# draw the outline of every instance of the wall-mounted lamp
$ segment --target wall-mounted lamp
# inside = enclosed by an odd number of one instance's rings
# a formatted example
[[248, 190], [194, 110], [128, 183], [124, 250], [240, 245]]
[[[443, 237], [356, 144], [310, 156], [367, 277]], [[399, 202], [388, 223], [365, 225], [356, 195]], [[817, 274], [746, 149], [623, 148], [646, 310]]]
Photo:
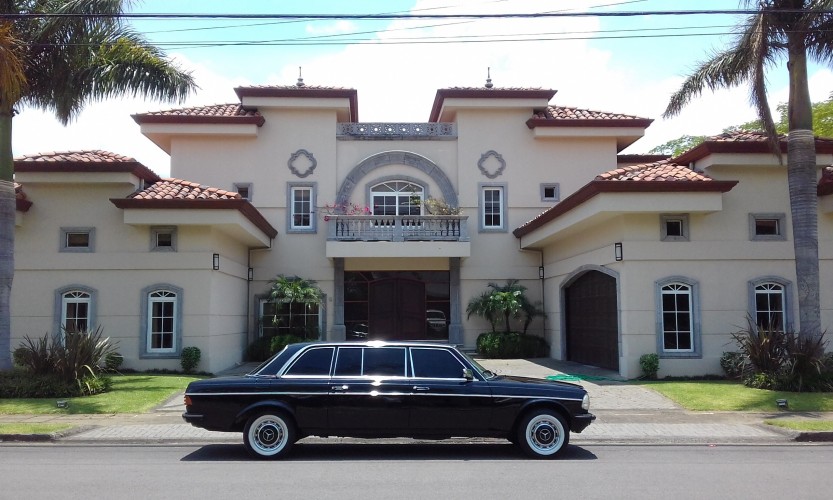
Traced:
[[213, 270], [219, 270], [220, 266], [220, 256], [218, 253], [214, 253], [213, 256]]
[[615, 260], [618, 261], [622, 261], [623, 259], [623, 244], [620, 242], [616, 242], [614, 245], [614, 252]]
[[248, 269], [247, 278], [248, 281], [253, 281], [253, 268], [249, 267]]
[[539, 266], [538, 271], [539, 279], [544, 279], [545, 275], [544, 274], [544, 266]]

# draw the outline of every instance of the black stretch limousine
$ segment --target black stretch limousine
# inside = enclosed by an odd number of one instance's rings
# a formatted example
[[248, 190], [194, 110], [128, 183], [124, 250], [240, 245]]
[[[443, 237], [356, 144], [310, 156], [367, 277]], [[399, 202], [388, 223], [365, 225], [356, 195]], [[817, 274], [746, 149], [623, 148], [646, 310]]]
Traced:
[[570, 431], [581, 433], [595, 418], [589, 411], [589, 397], [580, 385], [537, 379], [496, 375], [451, 345], [414, 342], [371, 342], [317, 342], [291, 345], [245, 376], [208, 379], [190, 383], [185, 394], [186, 411], [182, 417], [192, 425], [210, 430], [243, 432], [245, 447], [257, 458], [277, 458], [287, 454], [295, 441], [306, 436], [447, 438], [452, 437], [494, 437], [510, 439], [532, 458], [554, 457], [568, 444]]

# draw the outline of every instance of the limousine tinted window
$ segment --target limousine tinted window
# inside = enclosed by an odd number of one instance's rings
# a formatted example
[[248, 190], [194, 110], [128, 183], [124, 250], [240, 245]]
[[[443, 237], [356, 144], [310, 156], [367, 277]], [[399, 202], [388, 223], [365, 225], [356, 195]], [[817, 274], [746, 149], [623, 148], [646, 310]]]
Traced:
[[360, 376], [362, 372], [362, 348], [348, 347], [340, 347], [338, 352], [334, 376]]
[[334, 350], [331, 346], [326, 348], [316, 348], [310, 349], [303, 353], [292, 365], [287, 371], [285, 375], [294, 376], [329, 376]]
[[372, 376], [406, 376], [406, 348], [386, 347], [384, 348], [368, 348], [364, 349], [364, 362], [363, 375]]
[[434, 349], [412, 348], [411, 352], [414, 374], [415, 377], [431, 378], [462, 378], [464, 366], [448, 351], [443, 349]]

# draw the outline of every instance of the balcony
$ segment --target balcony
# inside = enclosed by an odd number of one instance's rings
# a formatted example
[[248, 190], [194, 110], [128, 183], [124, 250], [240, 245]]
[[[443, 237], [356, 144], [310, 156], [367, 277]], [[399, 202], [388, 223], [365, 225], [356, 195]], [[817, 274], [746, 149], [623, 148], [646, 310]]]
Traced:
[[327, 257], [470, 257], [470, 245], [467, 224], [468, 216], [385, 216], [363, 215], [333, 215], [327, 217]]

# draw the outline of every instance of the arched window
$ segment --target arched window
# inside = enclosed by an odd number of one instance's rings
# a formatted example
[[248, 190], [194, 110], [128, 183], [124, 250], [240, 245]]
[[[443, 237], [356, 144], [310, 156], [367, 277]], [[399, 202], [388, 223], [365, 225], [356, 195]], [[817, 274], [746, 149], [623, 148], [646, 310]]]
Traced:
[[176, 343], [177, 333], [177, 320], [178, 310], [177, 293], [169, 290], [156, 290], [149, 293], [147, 299], [148, 306], [147, 311], [147, 352], [152, 353], [174, 352], [178, 349]]
[[371, 201], [373, 208], [373, 215], [421, 215], [421, 207], [424, 200], [424, 188], [417, 184], [406, 181], [388, 181], [374, 185], [371, 189]]
[[661, 303], [662, 343], [664, 352], [694, 352], [694, 323], [692, 303], [692, 287], [685, 283], [675, 282], [661, 286]]
[[754, 291], [755, 319], [757, 327], [770, 331], [775, 330], [786, 331], [786, 290], [783, 284], [772, 282], [765, 282], [756, 285]]
[[91, 305], [92, 299], [91, 294], [85, 291], [79, 290], [70, 290], [61, 294], [61, 325], [64, 330], [68, 332], [77, 332], [88, 331], [90, 326]]

